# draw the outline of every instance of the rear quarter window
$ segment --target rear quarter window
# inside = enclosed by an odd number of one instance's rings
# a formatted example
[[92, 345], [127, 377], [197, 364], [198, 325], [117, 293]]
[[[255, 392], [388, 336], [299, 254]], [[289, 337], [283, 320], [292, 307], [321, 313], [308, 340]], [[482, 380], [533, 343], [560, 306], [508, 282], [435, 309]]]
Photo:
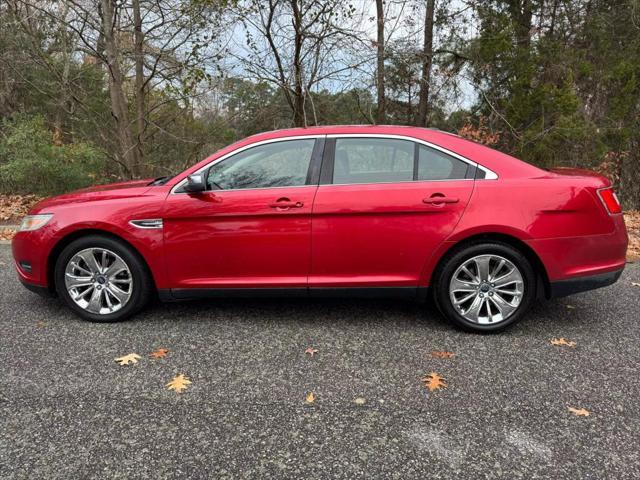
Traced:
[[420, 145], [418, 151], [418, 166], [416, 179], [424, 181], [434, 180], [461, 179], [466, 178], [467, 170], [470, 165], [452, 156], [438, 150], [422, 145]]

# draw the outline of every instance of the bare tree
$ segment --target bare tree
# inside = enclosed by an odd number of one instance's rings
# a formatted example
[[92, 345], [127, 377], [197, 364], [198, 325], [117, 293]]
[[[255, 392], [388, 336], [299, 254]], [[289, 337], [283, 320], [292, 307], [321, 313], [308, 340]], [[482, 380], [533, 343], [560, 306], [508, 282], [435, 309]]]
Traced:
[[[111, 153], [112, 157], [122, 168], [124, 174], [131, 177], [146, 175], [153, 169], [146, 158], [149, 152], [144, 143], [159, 132], [167, 133], [166, 128], [149, 117], [152, 113], [167, 103], [176, 100], [186, 104], [195, 93], [194, 85], [211, 76], [203, 67], [203, 63], [213, 65], [220, 52], [211, 36], [200, 36], [205, 32], [216, 32], [223, 20], [218, 2], [214, 0], [198, 2], [179, 0], [133, 0], [129, 3], [118, 0], [65, 0], [61, 9], [58, 2], [35, 0], [10, 0], [33, 14], [61, 26], [69, 34], [70, 58], [81, 55], [90, 62], [103, 67], [107, 77], [114, 138], [117, 149]], [[71, 85], [65, 85], [63, 91], [79, 102]], [[150, 95], [152, 91], [163, 91], [165, 95]], [[98, 125], [102, 131], [110, 126], [104, 123]], [[29, 22], [25, 22], [22, 28], [28, 33]]]
[[323, 82], [342, 81], [357, 66], [349, 57], [348, 52], [355, 43], [362, 43], [361, 37], [338, 22], [347, 20], [352, 12], [341, 0], [269, 0], [265, 3], [257, 0], [249, 0], [240, 4], [237, 10], [238, 17], [244, 26], [247, 42], [245, 51], [237, 51], [234, 55], [245, 71], [257, 80], [278, 85], [292, 113], [294, 126], [302, 127], [315, 122], [307, 117], [308, 109], [315, 115], [310, 91]]
[[100, 0], [99, 13], [101, 21], [101, 37], [104, 42], [104, 56], [99, 52], [106, 65], [109, 78], [109, 86], [112, 114], [115, 120], [123, 163], [127, 167], [129, 175], [136, 176], [139, 172], [140, 162], [139, 151], [136, 147], [131, 133], [128, 110], [128, 104], [124, 89], [125, 80], [122, 70], [121, 50], [117, 32], [118, 18], [117, 10], [118, 6], [114, 0]]
[[426, 127], [428, 123], [429, 97], [430, 91], [431, 73], [433, 62], [433, 35], [435, 8], [435, 0], [427, 0], [426, 5], [426, 9], [424, 25], [424, 38], [422, 56], [422, 73], [420, 83], [420, 87], [418, 111], [418, 115], [416, 125], [422, 127]]
[[377, 50], [376, 61], [377, 59], [376, 78], [377, 103], [376, 118], [376, 123], [380, 124], [385, 123], [386, 113], [385, 88], [385, 22], [384, 5], [383, 0], [376, 0], [377, 41], [376, 42]]

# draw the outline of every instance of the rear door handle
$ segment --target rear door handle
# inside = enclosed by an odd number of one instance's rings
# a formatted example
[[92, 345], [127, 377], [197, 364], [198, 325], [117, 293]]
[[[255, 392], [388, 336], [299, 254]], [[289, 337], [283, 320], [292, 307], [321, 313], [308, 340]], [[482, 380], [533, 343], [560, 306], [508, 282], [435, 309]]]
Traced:
[[434, 197], [424, 198], [422, 203], [435, 205], [442, 204], [454, 204], [459, 202], [459, 198], [446, 197], [442, 196], [432, 196]]

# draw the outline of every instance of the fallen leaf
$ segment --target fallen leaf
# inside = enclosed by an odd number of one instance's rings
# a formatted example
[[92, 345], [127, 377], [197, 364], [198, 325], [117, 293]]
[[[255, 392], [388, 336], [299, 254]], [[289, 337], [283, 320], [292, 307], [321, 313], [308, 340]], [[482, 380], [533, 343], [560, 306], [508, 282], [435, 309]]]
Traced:
[[640, 283], [636, 282], [631, 282], [631, 285], [636, 287], [640, 287]]
[[354, 401], [355, 404], [361, 406], [366, 404], [366, 399], [362, 397], [357, 397]]
[[127, 365], [131, 363], [137, 363], [138, 361], [141, 357], [135, 353], [131, 353], [129, 354], [115, 359], [115, 361], [119, 363], [121, 365]]
[[453, 352], [443, 351], [434, 351], [430, 353], [432, 357], [441, 358], [451, 358], [455, 355]]
[[318, 354], [318, 350], [311, 347], [310, 347], [306, 349], [304, 353], [307, 354], [309, 354], [312, 358], [317, 352]]
[[590, 414], [591, 413], [587, 410], [583, 408], [578, 409], [573, 407], [568, 407], [568, 410], [572, 413], [577, 416], [589, 416]]
[[566, 306], [567, 309], [575, 309], [576, 307], [572, 305], [568, 304]]
[[169, 351], [168, 349], [163, 348], [159, 348], [159, 349], [151, 353], [150, 356], [156, 359], [164, 358]]
[[48, 324], [46, 322], [42, 321], [38, 321], [36, 324], [37, 327], [44, 327]]
[[447, 388], [447, 385], [444, 378], [440, 376], [436, 373], [432, 372], [423, 378], [422, 381], [425, 382], [425, 386], [431, 391], [433, 391], [442, 388]]
[[555, 346], [564, 346], [573, 347], [577, 346], [575, 341], [568, 341], [564, 338], [560, 337], [562, 338], [555, 338], [550, 341], [551, 344]]
[[313, 404], [316, 398], [314, 393], [313, 392], [309, 392], [306, 396], [306, 398], [305, 400], [307, 404]]
[[180, 374], [173, 378], [171, 382], [165, 385], [169, 390], [173, 390], [177, 393], [181, 393], [185, 389], [192, 383], [188, 378], [183, 375], [185, 374]]
[[27, 214], [30, 208], [42, 198], [35, 195], [0, 195], [0, 220], [6, 221], [13, 218], [17, 219], [15, 223], [22, 217]]
[[0, 228], [0, 240], [7, 241], [8, 241], [12, 240], [16, 233], [17, 233], [16, 230], [9, 228]]

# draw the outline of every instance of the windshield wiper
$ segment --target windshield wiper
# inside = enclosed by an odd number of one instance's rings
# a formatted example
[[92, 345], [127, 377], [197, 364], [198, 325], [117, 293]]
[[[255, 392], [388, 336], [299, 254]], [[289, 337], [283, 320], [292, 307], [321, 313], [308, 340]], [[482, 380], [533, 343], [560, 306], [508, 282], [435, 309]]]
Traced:
[[148, 185], [151, 186], [158, 186], [163, 185], [169, 181], [174, 176], [163, 176], [155, 179]]

